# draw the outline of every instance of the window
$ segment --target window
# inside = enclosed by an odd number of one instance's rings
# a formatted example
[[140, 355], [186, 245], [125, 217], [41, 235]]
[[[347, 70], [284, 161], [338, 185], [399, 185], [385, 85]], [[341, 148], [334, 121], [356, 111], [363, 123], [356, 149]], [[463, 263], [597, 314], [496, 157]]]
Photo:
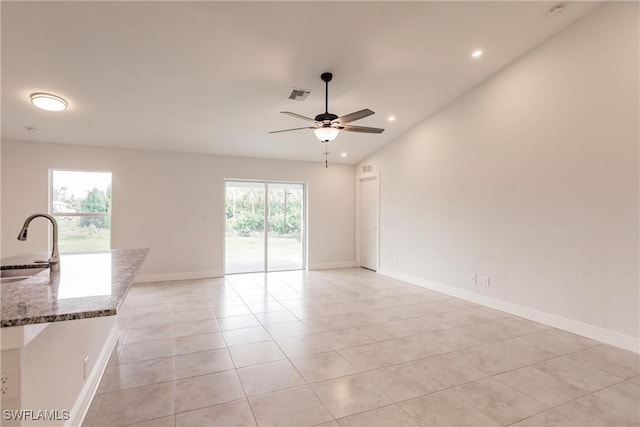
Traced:
[[111, 205], [112, 187], [111, 172], [80, 171], [62, 170], [50, 170], [50, 211], [57, 221], [59, 232], [59, 249], [61, 253], [107, 250], [111, 247], [110, 241], [111, 221]]

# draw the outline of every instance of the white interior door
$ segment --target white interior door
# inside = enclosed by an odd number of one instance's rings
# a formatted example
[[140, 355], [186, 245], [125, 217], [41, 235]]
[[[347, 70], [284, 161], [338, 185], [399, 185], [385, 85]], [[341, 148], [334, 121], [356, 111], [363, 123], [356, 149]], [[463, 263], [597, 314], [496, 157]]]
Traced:
[[360, 249], [360, 266], [376, 271], [378, 267], [378, 201], [379, 194], [377, 177], [374, 177], [361, 180], [361, 194]]

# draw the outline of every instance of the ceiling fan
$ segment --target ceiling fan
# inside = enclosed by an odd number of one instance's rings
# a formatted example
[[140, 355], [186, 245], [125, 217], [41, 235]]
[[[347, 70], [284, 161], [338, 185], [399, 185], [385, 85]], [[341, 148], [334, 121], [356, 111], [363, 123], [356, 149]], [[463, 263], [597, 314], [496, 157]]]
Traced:
[[325, 112], [317, 115], [313, 119], [302, 115], [287, 111], [280, 112], [306, 121], [314, 122], [313, 126], [288, 129], [268, 132], [275, 133], [306, 129], [313, 129], [315, 134], [321, 142], [326, 143], [334, 140], [338, 135], [340, 130], [355, 132], [381, 134], [385, 129], [379, 128], [349, 125], [348, 123], [373, 115], [373, 111], [369, 109], [365, 109], [358, 111], [339, 117], [336, 115], [328, 112], [328, 84], [332, 79], [332, 73], [326, 72], [320, 75], [322, 80], [325, 84]]

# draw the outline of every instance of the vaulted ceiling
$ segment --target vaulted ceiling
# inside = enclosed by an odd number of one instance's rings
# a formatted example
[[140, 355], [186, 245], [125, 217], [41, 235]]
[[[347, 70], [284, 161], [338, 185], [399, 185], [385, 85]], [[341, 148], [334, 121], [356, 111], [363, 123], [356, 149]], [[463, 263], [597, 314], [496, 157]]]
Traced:
[[[353, 124], [387, 128], [382, 135], [342, 133], [329, 146], [332, 162], [356, 163], [599, 5], [593, 2], [569, 2], [561, 13], [548, 13], [558, 2], [363, 2], [55, 2], [2, 2], [1, 6], [2, 140], [31, 141], [314, 161], [323, 161], [324, 148], [310, 130], [276, 134], [267, 131], [303, 126], [307, 123], [279, 113], [286, 110], [312, 117], [324, 111], [324, 86], [319, 75], [327, 70], [334, 74], [329, 93], [329, 111], [341, 115], [368, 107], [377, 113]], [[38, 110], [29, 103], [29, 95], [34, 92], [50, 92], [68, 99], [69, 109], [56, 113]], [[293, 87], [312, 90], [310, 97], [303, 103], [286, 99]], [[476, 60], [469, 55], [478, 48], [485, 53]]]

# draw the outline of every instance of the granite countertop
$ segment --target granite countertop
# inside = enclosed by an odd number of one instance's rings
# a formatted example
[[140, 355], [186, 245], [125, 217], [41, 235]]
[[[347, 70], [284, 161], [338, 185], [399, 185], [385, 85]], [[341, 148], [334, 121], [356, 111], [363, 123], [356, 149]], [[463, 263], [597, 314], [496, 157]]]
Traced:
[[[124, 298], [147, 254], [149, 249], [118, 249], [102, 252], [60, 255], [60, 271], [55, 272], [48, 269], [26, 279], [13, 282], [9, 281], [1, 283], [1, 327], [9, 327], [115, 315], [119, 305]], [[34, 265], [34, 260], [47, 259], [49, 255], [41, 254], [23, 254], [5, 258], [0, 261], [3, 267], [18, 265], [23, 266]]]

